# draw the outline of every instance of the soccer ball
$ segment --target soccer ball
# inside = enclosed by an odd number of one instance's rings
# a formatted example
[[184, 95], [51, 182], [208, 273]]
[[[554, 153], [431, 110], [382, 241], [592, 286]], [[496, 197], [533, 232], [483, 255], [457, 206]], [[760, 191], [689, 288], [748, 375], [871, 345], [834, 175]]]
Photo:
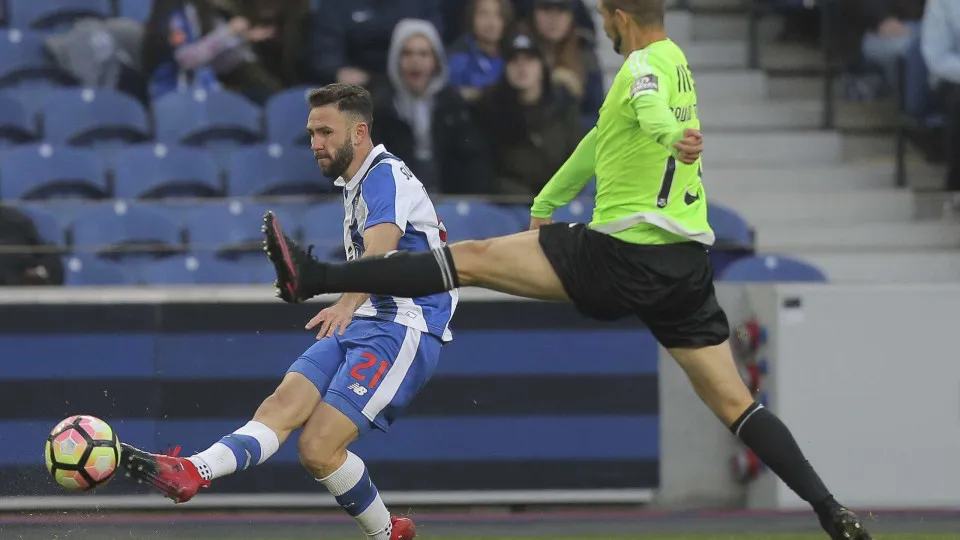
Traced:
[[120, 458], [120, 443], [114, 430], [104, 421], [92, 416], [77, 415], [65, 419], [54, 427], [47, 439], [44, 454], [47, 469], [58, 484], [69, 491], [80, 492], [96, 489], [112, 479]]

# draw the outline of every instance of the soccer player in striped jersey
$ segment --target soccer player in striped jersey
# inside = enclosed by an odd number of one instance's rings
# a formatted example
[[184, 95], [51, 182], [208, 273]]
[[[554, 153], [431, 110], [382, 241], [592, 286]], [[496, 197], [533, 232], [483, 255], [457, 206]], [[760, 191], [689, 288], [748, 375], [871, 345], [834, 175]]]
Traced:
[[[347, 293], [308, 323], [308, 328], [319, 328], [318, 341], [295, 361], [275, 392], [263, 402], [251, 421], [202, 452], [188, 458], [154, 455], [124, 444], [122, 461], [132, 476], [148, 482], [179, 503], [188, 500], [214, 479], [265, 462], [294, 430], [303, 428], [299, 441], [300, 460], [311, 475], [323, 484], [371, 540], [413, 540], [416, 531], [411, 519], [391, 517], [360, 457], [347, 450], [349, 444], [372, 429], [386, 431], [435, 371], [441, 345], [453, 339], [449, 326], [459, 297], [453, 289], [415, 297]], [[343, 239], [348, 261], [396, 251], [430, 253], [445, 246], [446, 232], [423, 185], [402, 161], [371, 141], [372, 105], [370, 94], [360, 86], [334, 84], [312, 92], [308, 98], [311, 109], [307, 125], [314, 153], [325, 175], [342, 188], [345, 214]], [[275, 233], [284, 236], [277, 223]]]
[[[461, 286], [478, 286], [529, 298], [572, 303], [584, 315], [601, 321], [637, 316], [683, 368], [696, 391], [717, 417], [814, 510], [824, 531], [834, 540], [867, 540], [871, 539], [858, 516], [837, 502], [803, 454], [790, 431], [774, 413], [755, 401], [740, 377], [729, 344], [729, 322], [715, 295], [712, 265], [705, 249], [715, 241], [707, 216], [707, 199], [702, 180], [705, 170], [694, 146], [687, 143], [687, 131], [700, 129], [694, 77], [682, 49], [668, 38], [664, 25], [664, 0], [600, 0], [598, 6], [607, 34], [625, 60], [601, 108], [597, 125], [540, 193], [531, 208], [531, 231], [503, 237], [455, 244], [427, 254], [405, 252], [340, 264], [325, 264], [312, 259], [275, 232], [276, 217], [268, 213], [265, 244], [277, 270], [284, 300], [296, 302], [320, 293], [357, 291], [414, 296], [456, 289]], [[554, 210], [571, 201], [595, 174], [598, 183], [593, 219], [589, 226], [550, 222]]]

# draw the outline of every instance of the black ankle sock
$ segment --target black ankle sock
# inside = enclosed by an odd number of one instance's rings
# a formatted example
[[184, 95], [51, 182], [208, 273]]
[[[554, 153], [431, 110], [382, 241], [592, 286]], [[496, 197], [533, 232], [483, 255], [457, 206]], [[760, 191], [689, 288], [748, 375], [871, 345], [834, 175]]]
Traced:
[[787, 426], [773, 413], [755, 402], [728, 428], [743, 441], [781, 480], [819, 513], [831, 509], [836, 502], [802, 452]]
[[345, 263], [318, 266], [303, 276], [305, 287], [311, 295], [333, 292], [339, 293], [360, 292], [378, 295], [408, 297], [413, 298], [448, 291], [460, 286], [449, 247], [444, 247], [427, 252], [411, 253], [402, 251], [383, 256], [372, 256]]

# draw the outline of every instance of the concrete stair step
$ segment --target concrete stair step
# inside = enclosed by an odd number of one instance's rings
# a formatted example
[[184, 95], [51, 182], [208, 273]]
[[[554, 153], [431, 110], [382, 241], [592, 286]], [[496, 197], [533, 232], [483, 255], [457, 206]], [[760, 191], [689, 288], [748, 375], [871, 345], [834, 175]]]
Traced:
[[753, 103], [723, 102], [712, 96], [703, 100], [704, 93], [698, 95], [702, 100], [698, 106], [698, 112], [703, 130], [740, 131], [788, 130], [811, 130], [820, 127], [822, 123], [823, 103], [817, 100], [806, 100], [774, 101], [758, 100]]
[[[809, 167], [786, 168], [773, 166], [763, 167], [729, 167], [715, 166], [712, 159], [705, 159], [703, 180], [709, 198], [716, 196], [731, 198], [746, 192], [755, 193], [771, 193], [787, 195], [794, 193], [823, 193], [830, 194], [836, 192], [889, 188], [894, 185], [893, 167], [886, 163], [855, 163], [831, 166], [821, 166], [813, 164]], [[708, 139], [706, 144], [712, 144]]]
[[772, 225], [763, 227], [757, 231], [757, 250], [769, 252], [782, 252], [796, 250], [840, 251], [844, 252], [889, 251], [900, 249], [960, 249], [960, 227], [956, 223], [934, 222], [908, 222], [904, 223], [874, 223], [852, 224], [841, 226], [780, 226]]
[[772, 225], [788, 226], [831, 225], [842, 225], [877, 222], [909, 222], [914, 216], [914, 195], [907, 191], [888, 189], [844, 192], [824, 193], [811, 192], [779, 194], [746, 192], [734, 197], [719, 195], [710, 197], [714, 202], [729, 207], [739, 213], [759, 230]]
[[795, 250], [789, 254], [816, 265], [826, 273], [831, 282], [842, 283], [943, 283], [960, 281], [960, 253], [953, 251], [910, 251], [900, 250], [871, 253], [835, 253], [816, 250]]
[[760, 167], [769, 166], [787, 168], [794, 166], [824, 165], [839, 164], [841, 160], [842, 141], [840, 135], [832, 132], [812, 131], [808, 132], [757, 133], [721, 133], [713, 132], [713, 138], [705, 140], [704, 159], [711, 167]]

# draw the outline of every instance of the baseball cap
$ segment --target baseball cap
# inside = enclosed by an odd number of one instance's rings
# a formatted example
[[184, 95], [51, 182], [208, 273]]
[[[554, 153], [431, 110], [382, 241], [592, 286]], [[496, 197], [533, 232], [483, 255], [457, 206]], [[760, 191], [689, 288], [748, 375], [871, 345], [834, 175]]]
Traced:
[[508, 60], [521, 53], [526, 53], [539, 56], [539, 49], [533, 38], [528, 35], [520, 33], [510, 38], [504, 50], [504, 58]]

